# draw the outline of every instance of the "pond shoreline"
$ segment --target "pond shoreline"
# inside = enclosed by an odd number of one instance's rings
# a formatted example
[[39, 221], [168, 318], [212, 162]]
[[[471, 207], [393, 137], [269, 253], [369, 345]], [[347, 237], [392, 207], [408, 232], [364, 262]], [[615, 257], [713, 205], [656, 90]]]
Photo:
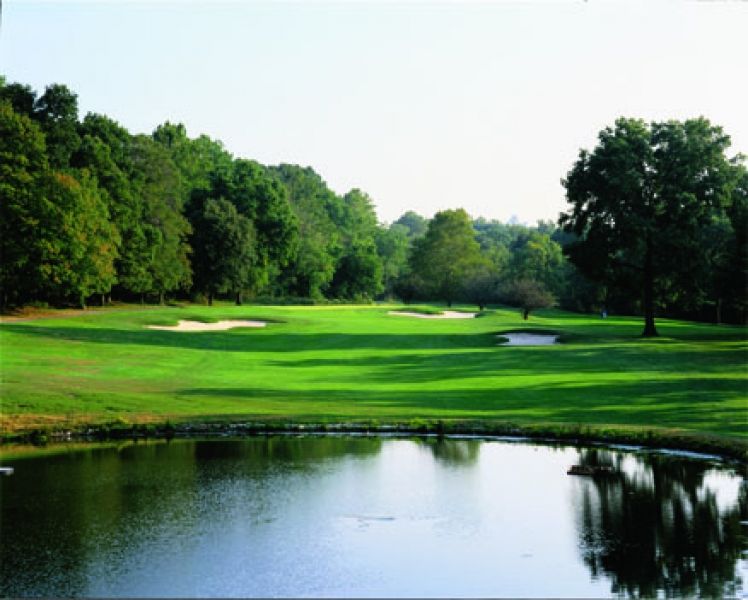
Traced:
[[641, 428], [632, 429], [589, 425], [563, 425], [559, 424], [525, 425], [487, 421], [460, 422], [456, 421], [414, 419], [408, 422], [331, 422], [327, 423], [292, 421], [194, 421], [140, 424], [108, 423], [53, 430], [36, 430], [5, 435], [0, 443], [0, 453], [5, 444], [26, 444], [42, 447], [49, 443], [163, 439], [203, 437], [241, 437], [263, 435], [364, 435], [390, 437], [411, 436], [429, 436], [454, 438], [501, 439], [509, 441], [532, 441], [546, 443], [615, 446], [621, 446], [633, 450], [650, 449], [697, 455], [704, 458], [723, 460], [748, 465], [748, 441], [678, 431]]

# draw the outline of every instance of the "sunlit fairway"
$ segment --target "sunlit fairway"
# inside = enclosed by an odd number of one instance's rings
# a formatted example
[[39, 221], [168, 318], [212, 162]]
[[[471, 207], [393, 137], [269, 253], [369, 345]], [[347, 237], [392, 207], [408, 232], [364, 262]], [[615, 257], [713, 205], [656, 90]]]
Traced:
[[[283, 307], [219, 305], [94, 311], [82, 316], [3, 323], [0, 327], [2, 359], [2, 425], [4, 433], [53, 424], [165, 422], [245, 419], [272, 421], [340, 422], [366, 420], [406, 422], [413, 419], [490, 419], [523, 425], [539, 423], [664, 428], [742, 438], [748, 436], [748, 386], [746, 328], [660, 320], [658, 339], [640, 339], [642, 324], [640, 318], [607, 318], [545, 310], [525, 323], [515, 310], [493, 310], [475, 319], [419, 319], [388, 315], [388, 311], [405, 307], [391, 305], [365, 306]], [[179, 320], [215, 321], [227, 319], [268, 320], [266, 328], [202, 332], [149, 330], [148, 325], [176, 325]], [[532, 347], [497, 346], [497, 333], [532, 328], [560, 333], [560, 345]]]

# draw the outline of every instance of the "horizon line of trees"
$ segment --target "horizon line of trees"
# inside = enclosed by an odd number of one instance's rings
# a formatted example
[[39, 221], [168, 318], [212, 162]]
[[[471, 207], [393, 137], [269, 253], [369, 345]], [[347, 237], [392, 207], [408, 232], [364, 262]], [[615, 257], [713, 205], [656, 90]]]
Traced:
[[[271, 166], [232, 156], [220, 142], [205, 135], [190, 139], [183, 125], [165, 122], [148, 135], [132, 134], [111, 118], [90, 112], [80, 120], [76, 95], [64, 85], [50, 84], [40, 96], [28, 86], [0, 79], [0, 300], [4, 309], [34, 302], [84, 306], [93, 300], [164, 301], [169, 296], [213, 303], [214, 298], [260, 298], [365, 301], [396, 296], [406, 302], [421, 300], [464, 301], [482, 308], [498, 302], [521, 307], [526, 318], [534, 309], [554, 305], [573, 310], [655, 314], [745, 323], [747, 181], [740, 159], [724, 159], [725, 136], [705, 120], [650, 127], [631, 119], [601, 133], [601, 146], [592, 153], [584, 152], [564, 182], [572, 208], [557, 224], [543, 220], [533, 227], [472, 218], [462, 209], [440, 211], [430, 221], [409, 210], [392, 224], [379, 224], [371, 198], [358, 188], [337, 195], [312, 168], [286, 164]], [[662, 191], [639, 201], [645, 208], [636, 214], [635, 184], [650, 191], [658, 168], [665, 173], [657, 183]], [[658, 251], [650, 275], [643, 275], [649, 260], [636, 243], [638, 231]], [[666, 144], [690, 159], [667, 159]], [[676, 193], [684, 174], [694, 179], [689, 189]], [[611, 165], [634, 176], [610, 176]], [[692, 262], [687, 270], [675, 267], [686, 255]], [[625, 146], [629, 128], [641, 138]], [[673, 198], [654, 206], [666, 189]], [[712, 163], [697, 160], [704, 153]]]

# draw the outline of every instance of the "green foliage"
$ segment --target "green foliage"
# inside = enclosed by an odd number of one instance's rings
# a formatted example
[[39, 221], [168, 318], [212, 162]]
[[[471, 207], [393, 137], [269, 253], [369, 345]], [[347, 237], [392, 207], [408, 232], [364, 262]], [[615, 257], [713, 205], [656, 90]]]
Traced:
[[345, 299], [360, 299], [371, 298], [382, 290], [382, 263], [375, 246], [371, 241], [356, 241], [347, 248], [345, 253], [339, 260], [331, 285], [331, 292], [334, 296]]
[[728, 248], [722, 270], [727, 273], [718, 280], [727, 300], [741, 317], [740, 322], [745, 323], [748, 318], [748, 170], [740, 165], [735, 169], [731, 203], [727, 210], [727, 214], [733, 231], [732, 245]]
[[427, 287], [422, 278], [407, 267], [399, 276], [393, 285], [393, 291], [396, 296], [405, 303], [409, 304], [416, 299], [422, 296]]
[[558, 295], [563, 293], [566, 281], [565, 262], [561, 246], [550, 238], [549, 234], [531, 230], [518, 236], [516, 240], [511, 244], [511, 258], [506, 270], [505, 279], [531, 279], [539, 282], [549, 290]]
[[407, 234], [408, 238], [413, 239], [419, 238], [425, 235], [428, 227], [428, 220], [413, 211], [407, 211], [392, 224], [395, 225], [404, 226], [407, 230]]
[[463, 285], [463, 295], [466, 300], [477, 305], [481, 312], [490, 303], [496, 302], [498, 295], [499, 272], [488, 262], [483, 262], [470, 270]]
[[449, 305], [459, 297], [469, 272], [485, 261], [481, 254], [469, 217], [463, 209], [444, 211], [437, 213], [429, 224], [426, 236], [415, 241], [410, 261], [411, 271], [421, 279], [426, 286], [426, 291], [436, 297], [445, 300]]
[[219, 164], [211, 173], [209, 186], [206, 190], [198, 189], [192, 191], [192, 203], [201, 206], [207, 198], [223, 199], [233, 204], [239, 214], [251, 223], [255, 240], [254, 257], [249, 266], [251, 273], [245, 277], [253, 292], [259, 292], [266, 289], [271, 278], [276, 279], [279, 272], [291, 262], [298, 250], [298, 222], [288, 201], [288, 193], [285, 187], [263, 167], [254, 161], [237, 160], [227, 166]]
[[376, 229], [375, 238], [377, 252], [381, 259], [382, 265], [382, 281], [385, 293], [389, 296], [394, 290], [394, 285], [398, 278], [407, 268], [407, 263], [409, 246], [408, 229], [402, 224], [392, 224], [388, 228], [382, 227]]
[[[99, 140], [108, 148], [110, 158], [123, 173], [128, 173], [132, 168], [130, 152], [131, 140], [131, 135], [123, 126], [106, 116], [93, 113], [88, 113], [78, 127], [79, 135], [83, 138], [90, 136]], [[81, 158], [73, 156], [73, 163]]]
[[710, 223], [712, 214], [731, 203], [730, 184], [734, 168], [724, 155], [730, 141], [722, 130], [702, 118], [689, 120], [647, 124], [640, 120], [620, 118], [616, 123], [600, 132], [598, 146], [591, 152], [584, 150], [564, 181], [571, 210], [560, 218], [560, 223], [566, 231], [578, 236], [578, 240], [566, 247], [571, 260], [591, 278], [624, 289], [641, 298], [645, 320], [644, 336], [657, 336], [654, 320], [655, 308], [676, 285], [679, 274], [687, 270], [702, 250], [697, 242], [699, 230]]
[[298, 221], [300, 243], [296, 256], [282, 271], [279, 277], [279, 291], [284, 294], [302, 297], [319, 298], [326, 292], [335, 272], [336, 263], [341, 251], [340, 234], [330, 215], [338, 199], [318, 174], [308, 167], [304, 168], [294, 165], [282, 164], [269, 170], [287, 188], [290, 205]]
[[203, 135], [195, 139], [188, 138], [185, 126], [181, 124], [174, 124], [167, 121], [155, 129], [152, 135], [154, 140], [168, 150], [171, 157], [181, 174], [185, 187], [185, 197], [194, 190], [206, 190], [210, 189], [212, 174], [218, 171], [230, 171], [233, 160], [231, 154], [227, 152], [220, 141], [213, 140], [207, 136]]
[[44, 141], [41, 132], [27, 117], [15, 113], [8, 102], [0, 105], [0, 170], [0, 193], [2, 197], [2, 263], [0, 267], [0, 277], [4, 305], [45, 297], [85, 304], [85, 298], [95, 292], [107, 293], [116, 279], [114, 265], [120, 236], [111, 221], [102, 190], [98, 186], [95, 178], [87, 171], [64, 173], [50, 171], [46, 158]]
[[226, 197], [234, 203], [240, 213], [252, 221], [257, 232], [258, 252], [261, 263], [277, 271], [287, 266], [295, 256], [298, 250], [298, 223], [289, 203], [287, 189], [268, 173], [266, 169], [254, 161], [238, 160], [234, 162], [232, 178]]
[[335, 297], [351, 299], [373, 297], [382, 291], [382, 262], [376, 247], [377, 224], [376, 215], [371, 199], [360, 190], [354, 189], [349, 192], [339, 201], [330, 204], [333, 221], [341, 235], [341, 250], [330, 287], [330, 293]]
[[4, 101], [8, 102], [13, 110], [20, 115], [32, 117], [34, 113], [34, 106], [36, 102], [36, 94], [30, 86], [17, 83], [6, 84], [4, 78], [0, 83], [0, 102]]
[[493, 248], [508, 248], [517, 238], [521, 234], [526, 232], [526, 228], [516, 225], [509, 225], [493, 220], [487, 220], [484, 218], [478, 218], [473, 221], [473, 226], [476, 232], [476, 238], [480, 245], [483, 252], [489, 253]]
[[0, 284], [2, 307], [33, 299], [39, 291], [39, 275], [40, 249], [37, 240], [41, 196], [48, 168], [44, 138], [38, 126], [26, 116], [15, 113], [9, 102], [0, 102]]
[[40, 235], [41, 257], [39, 269], [45, 291], [49, 297], [57, 296], [85, 306], [85, 299], [93, 293], [108, 293], [116, 279], [114, 261], [119, 240], [116, 230], [109, 219], [108, 210], [94, 178], [85, 170], [78, 173], [78, 179], [69, 174], [53, 173], [46, 179], [45, 196], [38, 226], [44, 233]]
[[194, 285], [196, 289], [206, 294], [210, 305], [217, 293], [234, 292], [237, 296], [237, 302], [240, 302], [242, 290], [253, 286], [252, 277], [258, 272], [253, 267], [257, 260], [255, 230], [250, 220], [239, 214], [235, 206], [227, 200], [209, 198], [200, 206], [193, 207], [191, 218], [193, 230], [190, 240], [193, 252]]
[[191, 281], [191, 272], [188, 257], [187, 237], [190, 232], [190, 224], [183, 215], [183, 185], [180, 173], [166, 150], [147, 136], [135, 136], [132, 141], [132, 159], [133, 171], [131, 175], [134, 191], [140, 198], [143, 208], [144, 237], [151, 254], [147, 270], [152, 282], [152, 291], [157, 294], [162, 302], [166, 293], [188, 287]]
[[531, 311], [543, 308], [548, 308], [555, 305], [555, 298], [539, 281], [526, 278], [511, 280], [503, 284], [499, 292], [500, 299], [507, 304], [520, 307], [523, 313], [523, 319], [527, 320]]
[[57, 169], [63, 169], [69, 165], [71, 156], [77, 149], [80, 144], [80, 138], [77, 130], [78, 126], [78, 113], [77, 96], [64, 85], [58, 84], [47, 86], [44, 94], [37, 99], [34, 105], [33, 117], [38, 121], [46, 137], [48, 158], [50, 166]]
[[[117, 281], [122, 289], [137, 294], [149, 292], [153, 287], [153, 280], [149, 268], [149, 263], [152, 255], [149, 240], [155, 239], [154, 233], [149, 230], [149, 225], [144, 222], [144, 204], [139, 194], [134, 190], [130, 180], [120, 165], [132, 168], [130, 157], [121, 153], [119, 132], [111, 132], [117, 126], [102, 119], [89, 120], [85, 129], [92, 132], [83, 135], [80, 147], [73, 157], [73, 164], [79, 168], [84, 168], [91, 172], [96, 178], [109, 211], [111, 219], [119, 237], [118, 256], [116, 263]], [[119, 164], [112, 158], [115, 152], [119, 159]]]
[[[601, 133], [599, 146], [591, 153], [583, 152], [565, 184], [573, 210], [562, 218], [563, 230], [541, 220], [535, 227], [469, 218], [462, 210], [444, 211], [430, 221], [410, 210], [389, 227], [378, 224], [372, 199], [359, 189], [338, 196], [313, 169], [285, 164], [270, 168], [250, 160], [234, 159], [221, 143], [206, 136], [190, 138], [183, 124], [164, 122], [149, 136], [135, 135], [107, 116], [89, 113], [79, 123], [76, 94], [63, 85], [49, 85], [39, 98], [34, 89], [0, 78], [1, 173], [0, 274], [3, 307], [37, 301], [50, 303], [83, 302], [82, 294], [110, 294], [121, 300], [159, 298], [163, 303], [166, 295], [230, 294], [322, 301], [367, 301], [396, 294], [406, 302], [439, 298], [451, 302], [465, 298], [481, 307], [495, 299], [496, 285], [532, 279], [557, 298], [560, 306], [586, 311], [607, 308], [616, 313], [644, 310], [650, 333], [654, 331], [654, 309], [669, 314], [743, 322], [747, 317], [746, 212], [748, 185], [742, 157], [728, 162], [724, 155], [728, 137], [704, 119], [650, 124], [625, 119]], [[213, 235], [224, 235], [218, 222], [242, 239], [252, 237], [252, 244], [207, 239], [193, 228], [208, 218]], [[82, 262], [81, 249], [102, 247], [101, 256], [88, 256], [78, 279], [67, 272]], [[81, 217], [81, 229], [60, 213], [65, 210]], [[190, 265], [190, 238], [194, 245], [193, 262], [212, 256], [208, 263]], [[212, 265], [225, 274], [205, 276]], [[63, 246], [73, 239], [69, 257]], [[234, 205], [236, 217], [223, 203]]]

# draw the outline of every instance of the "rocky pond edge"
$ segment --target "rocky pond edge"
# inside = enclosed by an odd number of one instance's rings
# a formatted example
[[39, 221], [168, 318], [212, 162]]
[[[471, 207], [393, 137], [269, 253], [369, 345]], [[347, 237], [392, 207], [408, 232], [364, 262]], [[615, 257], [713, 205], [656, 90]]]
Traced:
[[520, 425], [511, 423], [486, 421], [452, 421], [440, 419], [412, 419], [408, 421], [362, 421], [310, 422], [286, 420], [266, 421], [187, 421], [140, 424], [127, 424], [120, 421], [103, 424], [80, 425], [69, 428], [39, 429], [4, 434], [0, 442], [0, 453], [7, 444], [25, 444], [42, 447], [48, 444], [58, 444], [66, 442], [90, 442], [122, 440], [148, 440], [207, 437], [236, 437], [288, 434], [299, 435], [319, 435], [342, 434], [381, 436], [432, 436], [450, 438], [504, 439], [570, 445], [599, 445], [636, 450], [647, 449], [667, 451], [716, 459], [748, 465], [748, 440], [678, 430], [573, 424]]

